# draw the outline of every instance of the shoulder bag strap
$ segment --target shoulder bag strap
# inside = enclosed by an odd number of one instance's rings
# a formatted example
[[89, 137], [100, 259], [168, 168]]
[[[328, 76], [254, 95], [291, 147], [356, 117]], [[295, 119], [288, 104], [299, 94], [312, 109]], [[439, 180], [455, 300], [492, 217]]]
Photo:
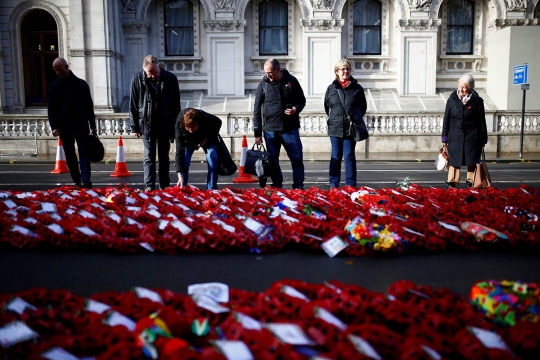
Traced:
[[346, 108], [343, 97], [343, 91], [342, 89], [338, 89], [337, 92], [338, 92], [338, 96], [340, 100], [346, 115], [348, 120], [351, 121], [350, 116]]

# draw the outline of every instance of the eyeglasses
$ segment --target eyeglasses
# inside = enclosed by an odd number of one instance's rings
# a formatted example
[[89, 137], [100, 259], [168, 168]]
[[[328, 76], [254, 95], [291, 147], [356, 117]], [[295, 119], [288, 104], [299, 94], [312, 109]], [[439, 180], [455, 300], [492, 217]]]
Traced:
[[275, 69], [274, 69], [269, 72], [265, 72], [266, 75], [274, 74], [273, 73], [277, 70]]
[[342, 72], [349, 71], [351, 70], [348, 68], [339, 68], [338, 70]]

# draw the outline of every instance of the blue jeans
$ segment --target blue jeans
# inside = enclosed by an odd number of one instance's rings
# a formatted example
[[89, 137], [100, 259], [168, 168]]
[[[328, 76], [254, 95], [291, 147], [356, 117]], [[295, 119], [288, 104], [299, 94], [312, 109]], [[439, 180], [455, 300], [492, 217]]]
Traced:
[[264, 131], [264, 136], [267, 146], [267, 150], [270, 154], [271, 158], [270, 160], [272, 172], [271, 178], [274, 187], [282, 188], [283, 184], [283, 177], [279, 163], [279, 158], [281, 146], [282, 144], [291, 162], [293, 175], [293, 189], [304, 189], [304, 176], [303, 149], [298, 128], [285, 132]]
[[[207, 178], [207, 189], [218, 189], [217, 185], [218, 175], [218, 160], [217, 145], [211, 145], [205, 150], [205, 154], [207, 162], [208, 169]], [[191, 149], [185, 148], [185, 162], [184, 167], [185, 171], [181, 173], [183, 177], [184, 182], [184, 186], [188, 184], [188, 177], [189, 169], [191, 162], [192, 156], [195, 150]]]
[[144, 179], [145, 187], [149, 187], [153, 190], [155, 189], [156, 175], [156, 150], [157, 148], [158, 163], [159, 161], [158, 167], [160, 190], [170, 186], [169, 168], [170, 162], [169, 158], [170, 142], [168, 138], [160, 138], [158, 139], [143, 139], [144, 149]]
[[[66, 157], [66, 163], [73, 181], [77, 184], [88, 182], [91, 180], [91, 168], [88, 151], [88, 140], [89, 132], [85, 131], [74, 134], [67, 130], [62, 129], [60, 132], [60, 137]], [[79, 157], [78, 161], [75, 149], [75, 143], [76, 141]]]
[[341, 163], [344, 156], [345, 168], [345, 185], [356, 187], [357, 185], [357, 175], [355, 151], [356, 142], [351, 138], [330, 137], [331, 145], [331, 156], [329, 168], [329, 179], [331, 187], [340, 187], [341, 169]]

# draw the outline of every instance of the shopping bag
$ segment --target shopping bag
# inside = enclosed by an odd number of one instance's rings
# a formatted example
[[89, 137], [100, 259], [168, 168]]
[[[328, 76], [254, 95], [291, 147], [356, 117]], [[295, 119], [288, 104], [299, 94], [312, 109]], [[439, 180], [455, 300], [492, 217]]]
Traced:
[[104, 156], [104, 147], [103, 145], [96, 134], [92, 133], [88, 135], [88, 150], [89, 158], [91, 162], [99, 162], [103, 160]]
[[232, 158], [228, 149], [221, 136], [218, 133], [218, 141], [216, 145], [218, 156], [218, 174], [222, 176], [229, 176], [234, 174], [237, 170], [237, 166]]
[[[254, 144], [251, 150], [248, 150], [246, 154], [246, 160], [244, 168], [244, 173], [249, 174], [260, 177], [269, 177], [271, 174], [270, 155], [262, 144], [258, 145]], [[257, 147], [255, 150], [255, 145]]]
[[435, 161], [435, 165], [438, 171], [448, 171], [448, 156], [446, 144], [444, 147], [440, 149]]
[[485, 189], [491, 186], [491, 178], [487, 166], [485, 159], [485, 154], [483, 149], [482, 152], [480, 162], [476, 164], [476, 168], [474, 174], [473, 187], [480, 189]]

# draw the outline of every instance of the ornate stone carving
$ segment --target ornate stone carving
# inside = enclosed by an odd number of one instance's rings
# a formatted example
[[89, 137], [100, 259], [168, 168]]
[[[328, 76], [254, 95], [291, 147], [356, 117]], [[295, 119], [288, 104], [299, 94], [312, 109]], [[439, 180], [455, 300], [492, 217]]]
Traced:
[[527, 7], [527, 1], [525, 0], [505, 0], [506, 9], [509, 11], [525, 11]]
[[398, 21], [402, 31], [405, 30], [412, 30], [416, 31], [423, 30], [436, 30], [441, 25], [442, 21], [441, 19], [416, 20], [410, 19], [403, 19]]
[[236, 6], [236, 0], [214, 0], [214, 6], [216, 10], [234, 10]]
[[491, 21], [488, 25], [489, 31], [494, 31], [502, 29], [511, 26], [538, 26], [538, 18], [530, 18], [526, 19], [498, 19]]
[[207, 32], [222, 32], [239, 31], [243, 31], [243, 29], [246, 25], [246, 20], [238, 21], [240, 20], [223, 20], [221, 21], [204, 21], [203, 23], [205, 28]]
[[122, 23], [122, 28], [125, 34], [126, 33], [150, 33], [151, 27], [150, 23], [146, 22], [132, 22], [130, 23]]
[[139, 0], [122, 0], [123, 4], [124, 2], [124, 8], [121, 10], [126, 11], [136, 11], [137, 9], [138, 4]]
[[408, 0], [409, 6], [411, 10], [424, 11], [429, 11], [431, 6], [432, 0]]
[[304, 30], [308, 30], [313, 31], [311, 30], [322, 31], [333, 31], [340, 30], [344, 23], [344, 19], [330, 19], [328, 20], [324, 19], [320, 20], [312, 19], [309, 20], [303, 19], [301, 25]]
[[313, 9], [316, 10], [331, 10], [333, 6], [334, 0], [311, 0]]

